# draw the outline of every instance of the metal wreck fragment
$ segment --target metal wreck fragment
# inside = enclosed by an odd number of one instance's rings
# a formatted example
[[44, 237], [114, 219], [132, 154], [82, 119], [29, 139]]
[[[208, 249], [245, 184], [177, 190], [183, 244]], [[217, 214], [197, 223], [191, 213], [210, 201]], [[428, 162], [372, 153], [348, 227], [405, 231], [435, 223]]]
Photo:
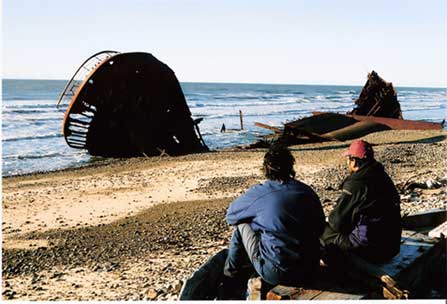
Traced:
[[119, 157], [126, 157], [142, 155], [157, 155], [163, 154], [176, 155], [209, 150], [201, 137], [198, 127], [199, 120], [193, 120], [180, 85], [173, 71], [166, 65], [150, 54], [141, 52], [121, 53], [114, 51], [103, 51], [89, 57], [77, 70], [64, 89], [58, 102], [58, 107], [64, 108], [63, 134], [68, 145], [73, 148], [86, 149], [93, 155]]
[[260, 141], [240, 148], [254, 148], [265, 147], [269, 145], [269, 141], [279, 141], [287, 145], [293, 145], [334, 140], [343, 141], [358, 138], [366, 135], [375, 132], [393, 129], [398, 130], [434, 130], [443, 128], [443, 123], [438, 123], [422, 121], [407, 120], [403, 120], [400, 105], [397, 99], [397, 94], [392, 84], [385, 81], [374, 71], [368, 74], [368, 79], [357, 100], [355, 100], [356, 107], [351, 111], [346, 114], [323, 112], [312, 112], [313, 116], [306, 117], [285, 124], [283, 129], [266, 125], [261, 123], [255, 123], [255, 126], [271, 130], [276, 134], [264, 136]]
[[388, 117], [392, 118], [403, 119], [401, 109], [397, 97], [397, 93], [392, 84], [392, 83], [384, 81], [375, 71], [368, 74], [368, 78], [358, 98], [355, 102], [356, 106], [349, 114], [369, 116]]

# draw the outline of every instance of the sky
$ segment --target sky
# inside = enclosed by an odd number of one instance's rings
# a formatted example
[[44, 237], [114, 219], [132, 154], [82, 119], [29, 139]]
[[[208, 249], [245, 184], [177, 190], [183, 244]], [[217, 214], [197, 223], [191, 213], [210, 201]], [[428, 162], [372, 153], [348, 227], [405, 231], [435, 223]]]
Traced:
[[447, 1], [399, 1], [342, 1], [280, 1], [198, 1], [78, 0], [3, 0], [2, 15], [2, 78], [48, 79], [69, 79], [81, 63], [91, 55], [102, 50], [114, 50], [122, 52], [142, 51], [150, 53], [172, 68], [181, 82], [208, 82], [364, 85], [368, 72], [375, 70], [386, 80], [398, 86], [447, 87]]

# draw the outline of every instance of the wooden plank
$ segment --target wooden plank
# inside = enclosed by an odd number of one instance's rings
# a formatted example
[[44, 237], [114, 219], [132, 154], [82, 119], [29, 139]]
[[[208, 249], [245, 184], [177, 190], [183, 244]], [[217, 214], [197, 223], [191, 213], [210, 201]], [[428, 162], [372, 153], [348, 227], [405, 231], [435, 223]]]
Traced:
[[270, 290], [267, 294], [267, 300], [357, 300], [362, 299], [366, 296], [363, 294], [357, 294], [345, 292], [327, 290], [315, 289], [306, 289], [302, 288], [279, 285]]
[[442, 238], [440, 237], [446, 238], [447, 236], [447, 221], [445, 221], [445, 222], [441, 224], [429, 232], [428, 235], [433, 238]]
[[276, 133], [282, 133], [282, 129], [264, 124], [263, 123], [255, 122], [254, 125], [258, 127], [270, 130], [275, 132]]
[[324, 292], [323, 290], [317, 289], [303, 289], [298, 293], [294, 294], [291, 298], [291, 299], [296, 300], [312, 300]]
[[266, 295], [267, 300], [288, 300], [292, 298], [292, 296], [300, 292], [300, 288], [298, 287], [285, 286], [281, 285], [277, 285], [267, 293], [267, 297]]
[[[424, 283], [427, 279], [427, 269], [445, 250], [445, 238], [434, 239], [414, 231], [403, 230], [402, 241], [399, 254], [386, 263], [377, 264], [371, 263], [357, 256], [352, 255], [344, 268], [345, 273], [341, 274], [322, 264], [317, 281], [297, 287], [278, 285], [267, 293], [266, 298], [272, 300], [282, 300], [286, 299], [299, 300], [350, 300], [381, 296], [390, 299], [403, 299], [416, 296], [418, 291], [424, 289]], [[217, 254], [198, 270], [194, 274], [185, 284], [180, 294], [180, 300], [214, 299], [220, 271], [223, 267], [227, 252], [223, 250]], [[260, 289], [258, 284], [249, 284], [249, 290], [252, 285], [251, 299], [260, 299]]]
[[442, 253], [441, 247], [443, 246], [441, 242], [413, 231], [404, 231], [399, 254], [386, 263], [380, 264], [374, 264], [364, 260], [356, 255], [349, 258], [350, 268], [361, 274], [374, 278], [384, 286], [384, 296], [388, 298], [397, 299], [406, 298], [416, 293], [422, 287], [421, 285], [425, 278], [428, 265]]
[[312, 298], [312, 300], [358, 300], [363, 299], [366, 297], [364, 295], [360, 294], [354, 294], [339, 292], [324, 291], [316, 296], [317, 297]]

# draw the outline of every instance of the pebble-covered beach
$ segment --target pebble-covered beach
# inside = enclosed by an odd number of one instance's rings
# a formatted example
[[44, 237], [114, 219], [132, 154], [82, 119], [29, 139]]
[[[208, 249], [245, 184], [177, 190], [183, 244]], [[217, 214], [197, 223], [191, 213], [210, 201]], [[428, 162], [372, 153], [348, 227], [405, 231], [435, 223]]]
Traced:
[[[159, 157], [104, 161], [85, 168], [7, 178], [3, 178], [2, 227], [2, 298], [20, 300], [176, 300], [183, 283], [196, 269], [215, 253], [228, 245], [231, 229], [223, 219], [229, 203], [252, 185], [264, 181], [260, 168], [265, 150], [230, 150], [177, 157]], [[436, 208], [446, 208], [447, 194], [447, 131], [433, 131], [387, 131], [368, 135], [364, 138], [375, 145], [376, 158], [383, 163], [401, 193], [402, 216]], [[339, 194], [339, 185], [347, 175], [344, 159], [340, 155], [351, 142], [331, 142], [290, 147], [296, 159], [297, 178], [312, 186], [319, 195], [326, 213], [332, 209]]]

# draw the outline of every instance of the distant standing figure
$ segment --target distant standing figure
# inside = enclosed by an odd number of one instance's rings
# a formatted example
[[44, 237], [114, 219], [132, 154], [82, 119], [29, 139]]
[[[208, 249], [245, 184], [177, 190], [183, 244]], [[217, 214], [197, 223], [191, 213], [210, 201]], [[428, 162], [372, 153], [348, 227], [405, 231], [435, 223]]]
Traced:
[[251, 187], [247, 192], [232, 202], [227, 211], [226, 221], [235, 228], [230, 242], [229, 252], [224, 269], [224, 282], [231, 286], [231, 282], [239, 282], [245, 287], [250, 276], [255, 272], [266, 282], [272, 285], [282, 284], [289, 285], [297, 285], [312, 277], [319, 268], [319, 238], [324, 228], [324, 213], [317, 194], [307, 185], [295, 179], [295, 172], [293, 168], [295, 160], [290, 151], [285, 146], [273, 145], [264, 156], [263, 171], [267, 181]]
[[225, 133], [226, 131], [226, 127], [224, 123], [223, 123], [220, 131], [221, 133]]
[[362, 140], [354, 140], [347, 151], [341, 155], [347, 156], [347, 164], [350, 174], [343, 184], [342, 193], [334, 209], [330, 214], [323, 234], [321, 239], [325, 246], [327, 255], [324, 262], [340, 263], [339, 257], [347, 256], [342, 253], [354, 253], [372, 262], [378, 262], [385, 261], [399, 253], [401, 236], [400, 198], [394, 184], [382, 165], [374, 159], [374, 152], [371, 145], [367, 142]]

